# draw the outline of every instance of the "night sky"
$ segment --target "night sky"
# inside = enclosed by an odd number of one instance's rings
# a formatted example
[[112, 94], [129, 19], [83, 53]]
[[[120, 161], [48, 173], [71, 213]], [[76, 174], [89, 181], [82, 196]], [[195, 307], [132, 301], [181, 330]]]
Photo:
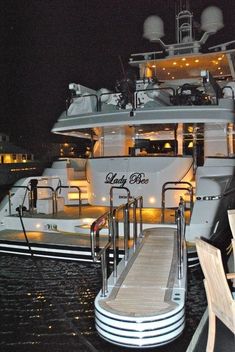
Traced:
[[[15, 142], [27, 142], [30, 148], [36, 141], [41, 142], [51, 139], [49, 131], [58, 117], [65, 108], [65, 100], [69, 95], [68, 84], [72, 82], [79, 83], [94, 89], [105, 87], [112, 89], [115, 85], [116, 80], [122, 78], [122, 72], [119, 55], [126, 69], [130, 54], [161, 49], [157, 45], [153, 44], [142, 38], [143, 22], [149, 15], [156, 14], [163, 19], [165, 26], [165, 36], [163, 40], [167, 45], [175, 41], [174, 23], [175, 19], [175, 1], [170, 0], [35, 0], [0, 0], [0, 35], [1, 50], [0, 69], [1, 79], [0, 83], [1, 89], [0, 100], [1, 110], [0, 131], [9, 133]], [[213, 1], [191, 0], [190, 5], [196, 21], [200, 22], [200, 15], [203, 9], [209, 5], [217, 5], [223, 10], [225, 27], [221, 30], [217, 36], [212, 36], [208, 42], [209, 46], [235, 39], [235, 0]]]

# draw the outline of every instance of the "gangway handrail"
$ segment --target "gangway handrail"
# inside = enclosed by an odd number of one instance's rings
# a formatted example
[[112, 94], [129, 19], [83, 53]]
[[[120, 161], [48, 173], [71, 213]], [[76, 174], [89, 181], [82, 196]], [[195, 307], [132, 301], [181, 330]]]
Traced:
[[177, 234], [177, 257], [178, 265], [178, 278], [179, 280], [183, 278], [183, 263], [184, 255], [185, 235], [185, 203], [183, 198], [181, 196], [178, 209], [176, 210], [176, 214]]
[[[192, 214], [193, 204], [193, 186], [190, 182], [186, 181], [167, 181], [169, 182], [165, 182], [162, 187], [162, 195], [161, 214], [161, 222], [164, 223], [165, 221], [165, 193], [169, 190], [183, 190], [188, 191], [188, 192], [190, 196], [190, 215]], [[166, 187], [169, 185], [185, 185], [189, 187]]]
[[[81, 188], [79, 186], [67, 185], [58, 185], [55, 190], [56, 196], [56, 200], [57, 198], [57, 192], [62, 189], [71, 189], [73, 188], [78, 190], [79, 196], [79, 215], [81, 215], [81, 208], [82, 204], [81, 195]], [[57, 209], [56, 210], [57, 212]]]
[[[102, 297], [106, 296], [107, 290], [107, 250], [113, 246], [113, 276], [117, 278], [117, 267], [118, 257], [117, 244], [116, 240], [119, 236], [119, 231], [118, 227], [120, 220], [118, 215], [120, 211], [123, 211], [124, 227], [124, 241], [125, 257], [125, 261], [127, 261], [129, 256], [129, 249], [128, 242], [130, 235], [130, 209], [133, 205], [133, 251], [135, 252], [137, 245], [137, 218], [136, 214], [138, 205], [139, 205], [140, 213], [139, 220], [140, 218], [140, 228], [139, 237], [143, 237], [142, 217], [143, 197], [142, 196], [135, 198], [127, 203], [123, 204], [112, 210], [112, 212], [107, 212], [105, 213], [92, 223], [90, 231], [91, 245], [91, 251], [93, 260], [96, 262], [100, 260], [101, 261], [102, 275]], [[96, 250], [97, 246], [97, 238], [99, 238], [99, 231], [109, 222], [108, 230], [109, 228], [108, 239], [104, 247], [100, 249], [98, 254]]]

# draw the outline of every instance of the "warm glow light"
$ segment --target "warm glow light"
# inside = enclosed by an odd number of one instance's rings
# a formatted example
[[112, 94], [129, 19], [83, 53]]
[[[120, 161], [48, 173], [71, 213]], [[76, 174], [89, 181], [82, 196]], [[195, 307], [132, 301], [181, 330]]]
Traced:
[[162, 70], [165, 71], [165, 67], [163, 67]]
[[196, 58], [195, 63], [198, 63], [199, 61], [199, 59], [197, 59]]
[[185, 61], [186, 59], [187, 58], [182, 58], [182, 61]]
[[186, 66], [189, 66], [189, 63], [186, 63]]
[[221, 61], [222, 59], [222, 57], [219, 57], [218, 60]]
[[41, 226], [42, 225], [38, 223], [37, 225], [36, 223], [36, 227], [38, 230]]
[[156, 200], [154, 197], [150, 197], [149, 199], [149, 203], [152, 204], [153, 204], [157, 201]]
[[166, 149], [171, 149], [172, 148], [169, 142], [167, 142], [165, 143], [163, 148]]
[[76, 192], [69, 192], [68, 195], [68, 199], [71, 200], [78, 200], [79, 198], [79, 194]]
[[156, 68], [156, 65], [152, 65], [152, 68]]
[[176, 65], [178, 63], [174, 62], [173, 61], [173, 65]]
[[188, 144], [188, 148], [193, 148], [193, 142], [192, 141]]
[[102, 197], [101, 199], [103, 203], [104, 202], [106, 201], [106, 197]]
[[145, 77], [150, 78], [152, 77], [152, 71], [150, 67], [146, 67], [145, 70]]

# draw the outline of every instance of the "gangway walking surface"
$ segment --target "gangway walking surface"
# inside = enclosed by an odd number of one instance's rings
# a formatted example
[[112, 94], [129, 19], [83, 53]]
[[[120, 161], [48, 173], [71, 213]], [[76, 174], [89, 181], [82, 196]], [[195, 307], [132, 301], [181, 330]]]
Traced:
[[113, 276], [109, 280], [107, 297], [102, 297], [101, 292], [97, 297], [95, 303], [96, 327], [100, 335], [107, 340], [115, 344], [133, 347], [148, 347], [160, 345], [167, 343], [174, 339], [182, 333], [185, 323], [184, 309], [185, 303], [186, 273], [183, 279], [178, 279], [177, 272], [178, 268], [177, 255], [176, 228], [168, 226], [162, 226], [155, 228], [144, 230], [144, 238], [138, 249], [132, 256], [125, 266], [124, 259], [120, 265], [120, 274], [115, 281]]

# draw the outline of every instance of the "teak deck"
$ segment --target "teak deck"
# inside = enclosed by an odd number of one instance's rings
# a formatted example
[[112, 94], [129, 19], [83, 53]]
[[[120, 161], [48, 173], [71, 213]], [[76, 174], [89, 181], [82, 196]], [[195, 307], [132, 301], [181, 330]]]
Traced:
[[107, 299], [102, 300], [101, 306], [106, 310], [124, 316], [129, 316], [154, 315], [164, 313], [173, 308], [176, 304], [170, 300], [172, 286], [175, 275], [177, 264], [174, 254], [176, 252], [174, 248], [175, 244], [175, 228], [165, 227], [167, 228], [148, 229], [144, 240], [138, 251], [134, 255], [134, 257], [127, 266], [114, 286], [111, 293]]

